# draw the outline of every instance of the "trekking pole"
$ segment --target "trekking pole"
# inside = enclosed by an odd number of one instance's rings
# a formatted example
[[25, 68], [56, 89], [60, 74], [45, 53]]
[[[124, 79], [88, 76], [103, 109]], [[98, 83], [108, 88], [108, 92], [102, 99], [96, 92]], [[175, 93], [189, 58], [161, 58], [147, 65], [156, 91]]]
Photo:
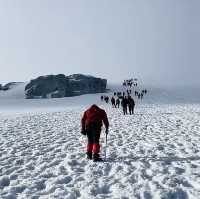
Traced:
[[106, 140], [105, 153], [105, 162], [107, 158], [106, 154], [107, 155], [106, 153], [107, 151], [107, 137], [108, 133], [106, 133]]

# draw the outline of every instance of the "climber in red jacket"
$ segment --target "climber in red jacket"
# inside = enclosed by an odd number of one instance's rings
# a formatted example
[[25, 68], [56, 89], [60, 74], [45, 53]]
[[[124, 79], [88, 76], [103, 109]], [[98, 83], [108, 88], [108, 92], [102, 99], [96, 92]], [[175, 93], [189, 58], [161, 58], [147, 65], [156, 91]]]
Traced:
[[95, 161], [102, 161], [99, 154], [100, 150], [100, 146], [99, 142], [101, 131], [102, 123], [104, 123], [106, 130], [106, 134], [108, 134], [109, 123], [108, 120], [106, 112], [102, 109], [100, 108], [96, 105], [92, 105], [89, 109], [84, 112], [84, 114], [82, 118], [82, 128], [81, 132], [83, 135], [87, 135], [88, 140], [87, 149], [87, 157], [88, 159], [92, 159]]

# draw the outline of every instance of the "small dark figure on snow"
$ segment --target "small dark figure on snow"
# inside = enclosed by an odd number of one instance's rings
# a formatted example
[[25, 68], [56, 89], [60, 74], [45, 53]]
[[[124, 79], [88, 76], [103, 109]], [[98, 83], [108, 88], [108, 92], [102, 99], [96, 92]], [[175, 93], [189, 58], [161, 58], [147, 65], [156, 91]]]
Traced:
[[119, 97], [123, 94], [121, 92], [117, 92], [117, 97]]
[[104, 99], [107, 104], [109, 103], [109, 97], [107, 96], [105, 96]]
[[116, 103], [116, 107], [119, 108], [120, 106], [120, 100], [121, 99], [117, 98]]
[[123, 83], [124, 88], [125, 86], [126, 88], [126, 84], [127, 85], [125, 81]]
[[135, 104], [134, 100], [130, 95], [128, 99], [128, 103], [129, 111], [130, 115], [134, 114], [134, 110]]
[[101, 101], [105, 100], [104, 99], [104, 96], [101, 96]]
[[131, 81], [129, 84], [130, 89], [131, 88], [133, 83]]
[[127, 113], [128, 104], [128, 100], [126, 96], [122, 99], [121, 103], [123, 110], [124, 115], [128, 114]]
[[115, 99], [113, 96], [111, 99], [112, 107], [115, 108], [116, 108]]
[[84, 135], [87, 135], [88, 140], [87, 149], [87, 158], [89, 159], [93, 159], [93, 161], [102, 161], [99, 154], [100, 152], [100, 146], [99, 142], [100, 138], [102, 124], [104, 123], [106, 130], [106, 134], [108, 134], [109, 123], [108, 120], [106, 112], [102, 109], [100, 108], [96, 105], [92, 105], [89, 109], [85, 111], [81, 121], [82, 127], [81, 133]]

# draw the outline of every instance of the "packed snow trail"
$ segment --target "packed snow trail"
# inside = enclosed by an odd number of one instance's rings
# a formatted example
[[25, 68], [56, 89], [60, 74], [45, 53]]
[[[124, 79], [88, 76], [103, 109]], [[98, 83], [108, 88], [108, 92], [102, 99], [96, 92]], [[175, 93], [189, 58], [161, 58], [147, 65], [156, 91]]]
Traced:
[[[86, 138], [80, 134], [80, 121], [84, 108], [70, 108], [64, 111], [47, 113], [31, 113], [8, 116], [0, 115], [0, 144], [1, 148], [0, 155], [0, 198], [12, 199], [17, 198], [21, 199], [32, 198], [48, 199], [50, 198], [69, 199], [78, 198], [83, 199], [124, 198], [143, 198], [147, 199], [154, 198], [160, 198], [167, 199], [176, 198], [180, 199], [191, 198], [200, 198], [200, 153], [199, 149], [200, 141], [200, 105], [141, 105], [137, 108], [134, 116], [123, 116], [121, 110], [105, 107], [110, 121], [110, 129], [108, 137], [107, 162], [101, 163], [96, 163], [86, 160], [85, 153]], [[102, 156], [104, 155], [105, 135], [103, 132], [101, 137], [102, 149]]]

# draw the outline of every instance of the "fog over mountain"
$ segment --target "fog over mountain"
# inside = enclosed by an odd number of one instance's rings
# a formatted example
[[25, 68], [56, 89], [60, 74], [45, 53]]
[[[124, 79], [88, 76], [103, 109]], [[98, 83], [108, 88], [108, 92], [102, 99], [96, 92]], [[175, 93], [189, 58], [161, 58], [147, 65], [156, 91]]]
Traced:
[[77, 73], [88, 74], [108, 79], [108, 82], [121, 82], [124, 78], [137, 77], [145, 84], [159, 87], [164, 86], [172, 87], [183, 86], [187, 86], [200, 87], [200, 75], [199, 59], [200, 43], [199, 35], [200, 31], [199, 19], [200, 21], [200, 0], [169, 0], [165, 1], [153, 0], [128, 0], [124, 1], [118, 0], [104, 0], [100, 1], [94, 0], [61, 1], [47, 0], [39, 1], [41, 0], [29, 1], [24, 0], [16, 1], [0, 1], [0, 22], [1, 26], [0, 37], [0, 67], [1, 71], [0, 76], [0, 83], [6, 83], [10, 81], [28, 81], [41, 75], [50, 74], [58, 74], [62, 73], [66, 75]]

